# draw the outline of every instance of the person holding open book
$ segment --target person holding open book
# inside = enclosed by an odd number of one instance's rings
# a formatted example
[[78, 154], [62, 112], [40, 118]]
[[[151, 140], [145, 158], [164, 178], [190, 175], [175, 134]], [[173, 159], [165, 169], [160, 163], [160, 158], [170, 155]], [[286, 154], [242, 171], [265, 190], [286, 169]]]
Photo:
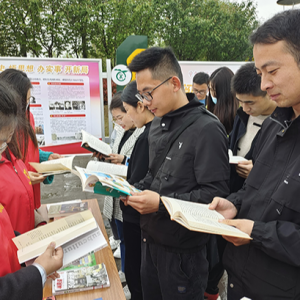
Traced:
[[228, 275], [228, 299], [236, 300], [245, 297], [256, 300], [273, 299], [300, 299], [300, 290], [299, 286], [300, 266], [299, 246], [300, 236], [300, 204], [299, 200], [300, 188], [300, 42], [300, 10], [295, 9], [282, 12], [277, 14], [263, 24], [251, 35], [250, 40], [253, 45], [253, 53], [256, 72], [261, 78], [261, 87], [277, 105], [275, 111], [263, 122], [260, 135], [256, 143], [253, 155], [253, 167], [242, 188], [225, 199], [217, 197], [209, 207], [218, 211], [227, 219], [221, 222], [234, 226], [251, 236], [252, 240], [224, 236], [228, 242], [223, 257], [223, 263]]
[[[112, 146], [112, 152], [107, 159], [116, 164], [120, 163], [125, 164], [127, 163], [132, 152], [137, 139], [144, 130], [144, 128], [136, 128], [132, 119], [127, 115], [122, 103], [121, 96], [121, 92], [114, 95], [110, 105], [110, 111], [113, 117], [115, 123], [116, 135], [114, 142]], [[116, 251], [120, 250], [121, 257], [121, 270], [119, 273], [121, 281], [125, 282], [125, 277], [124, 273], [125, 269], [125, 249], [123, 233], [123, 223], [122, 212], [120, 208], [119, 200], [106, 195], [104, 202], [104, 210], [103, 212], [106, 217], [117, 225], [118, 235], [121, 242], [119, 247]], [[124, 291], [127, 292], [128, 288], [127, 286]]]
[[[0, 271], [0, 299], [4, 299], [17, 300], [21, 299], [30, 300], [41, 300], [43, 293], [43, 286], [46, 280], [46, 276], [56, 271], [62, 266], [63, 258], [63, 251], [60, 247], [55, 250], [55, 245], [51, 244], [43, 254], [35, 260], [35, 263], [31, 266], [21, 269], [18, 260], [16, 247], [12, 240], [15, 235], [11, 219], [2, 203], [8, 195], [12, 198], [15, 192], [20, 198], [14, 203], [19, 206], [15, 208], [20, 218], [24, 215], [25, 220], [30, 221], [26, 212], [26, 207], [30, 206], [31, 202], [26, 203], [24, 197], [17, 191], [22, 190], [22, 185], [26, 186], [29, 185], [25, 178], [21, 179], [24, 174], [15, 172], [17, 160], [13, 160], [14, 165], [11, 173], [8, 167], [2, 165], [7, 163], [3, 159], [2, 155], [14, 154], [8, 151], [7, 147], [10, 142], [17, 123], [17, 107], [13, 99], [14, 95], [9, 86], [0, 81], [0, 171], [1, 181], [5, 177], [13, 183], [8, 187], [11, 189], [10, 193], [4, 193], [2, 187], [0, 190], [0, 253], [1, 251], [0, 262], [1, 266]], [[56, 272], [50, 277], [56, 278]], [[20, 165], [24, 168], [24, 164], [20, 161]], [[18, 149], [13, 150], [18, 151]]]
[[140, 222], [142, 233], [142, 252], [141, 273], [143, 296], [144, 300], [161, 299], [203, 299], [208, 275], [208, 263], [206, 257], [206, 244], [208, 240], [207, 234], [190, 231], [176, 222], [171, 221], [168, 213], [160, 198], [161, 195], [188, 201], [210, 203], [216, 194], [229, 195], [229, 176], [228, 143], [224, 127], [214, 115], [207, 111], [194, 94], [186, 94], [184, 89], [182, 72], [175, 56], [169, 48], [152, 47], [147, 49], [136, 56], [129, 65], [129, 69], [136, 73], [137, 91], [136, 97], [156, 116], [152, 122], [149, 134], [149, 170], [146, 176], [135, 187], [144, 190], [124, 199], [125, 205], [129, 205], [141, 213]]
[[39, 208], [41, 204], [40, 201], [41, 197], [40, 190], [40, 183], [50, 184], [53, 180], [53, 176], [45, 177], [37, 173], [35, 169], [28, 162], [40, 162], [60, 158], [60, 154], [55, 154], [51, 152], [45, 152], [39, 149], [35, 133], [35, 125], [33, 116], [30, 110], [30, 104], [34, 98], [31, 94], [32, 85], [29, 79], [25, 73], [19, 70], [13, 69], [5, 69], [0, 75], [0, 80], [4, 81], [12, 87], [19, 96], [16, 99], [20, 114], [19, 115], [20, 121], [16, 129], [15, 134], [16, 138], [12, 140], [11, 144], [15, 147], [19, 147], [22, 155], [22, 159], [24, 162], [28, 171], [32, 184], [34, 195], [34, 208]]
[[[143, 103], [136, 98], [137, 90], [136, 81], [132, 81], [125, 88], [121, 96], [121, 100], [123, 101], [123, 105], [127, 113], [132, 119], [137, 128], [142, 128], [145, 126], [144, 132], [138, 137], [131, 155], [128, 167], [127, 180], [131, 185], [138, 182], [146, 176], [148, 170], [149, 158], [149, 148], [148, 137], [151, 124], [154, 116]], [[125, 206], [123, 202], [119, 202], [123, 213], [123, 227], [125, 247], [125, 271], [126, 279], [131, 295], [131, 300], [143, 300], [140, 272], [141, 266], [141, 238], [140, 217], [140, 213], [130, 206]]]

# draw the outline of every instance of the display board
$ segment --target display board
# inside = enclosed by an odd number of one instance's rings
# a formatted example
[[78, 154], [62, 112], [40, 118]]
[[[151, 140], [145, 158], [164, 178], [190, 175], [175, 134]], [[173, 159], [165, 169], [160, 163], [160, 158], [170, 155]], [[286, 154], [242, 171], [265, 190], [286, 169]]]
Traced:
[[12, 68], [24, 71], [31, 81], [33, 87], [31, 91], [33, 98], [30, 104], [30, 110], [34, 116], [36, 136], [40, 147], [63, 154], [70, 153], [81, 153], [86, 152], [79, 145], [82, 137], [81, 132], [82, 129], [90, 133], [99, 138], [102, 138], [104, 122], [101, 117], [101, 110], [103, 106], [100, 100], [100, 75], [99, 60], [40, 59], [20, 58], [0, 58], [0, 73], [8, 68]]
[[239, 69], [241, 65], [245, 63], [246, 62], [210, 62], [202, 61], [204, 62], [192, 61], [180, 61], [179, 63], [183, 74], [183, 78], [185, 90], [187, 92], [192, 92], [192, 80], [196, 73], [200, 72], [204, 72], [208, 74], [209, 76], [215, 70], [221, 67], [227, 67], [233, 71], [234, 74], [238, 69]]

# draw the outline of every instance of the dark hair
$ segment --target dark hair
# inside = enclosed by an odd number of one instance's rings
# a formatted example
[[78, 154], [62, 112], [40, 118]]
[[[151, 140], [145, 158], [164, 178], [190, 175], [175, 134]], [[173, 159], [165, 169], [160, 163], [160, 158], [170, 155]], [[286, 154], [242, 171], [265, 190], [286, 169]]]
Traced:
[[207, 84], [208, 86], [209, 80], [209, 76], [208, 74], [203, 72], [200, 72], [196, 74], [193, 78], [193, 83], [200, 84], [198, 85]]
[[[1, 81], [0, 82], [0, 132], [5, 127], [11, 126], [15, 126], [17, 124], [18, 120], [17, 115], [18, 117], [18, 108], [16, 103], [14, 99], [17, 95], [5, 82]], [[14, 145], [9, 144], [10, 147], [9, 147], [12, 152], [15, 156], [17, 159], [22, 158], [17, 142], [15, 141]], [[16, 139], [14, 134], [11, 142]], [[8, 153], [7, 151], [6, 149], [6, 153]]]
[[262, 96], [262, 97], [266, 96], [267, 92], [261, 90], [261, 78], [257, 73], [255, 68], [255, 64], [251, 62], [252, 63], [247, 63], [241, 66], [237, 71], [233, 77], [231, 81], [231, 89], [233, 93], [251, 95], [257, 97]]
[[300, 65], [300, 32], [299, 28], [300, 12], [299, 8], [292, 10], [288, 10], [277, 14], [262, 25], [250, 36], [250, 41], [253, 45], [258, 44], [273, 44], [279, 41], [286, 41], [286, 48], [291, 54], [294, 58], [296, 62]]
[[111, 103], [109, 108], [110, 112], [114, 109], [121, 109], [121, 111], [126, 113], [126, 111], [124, 107], [123, 108], [123, 103], [121, 99], [121, 97], [122, 91], [120, 91], [118, 92], [113, 95]]
[[38, 143], [36, 137], [35, 132], [30, 123], [30, 113], [29, 108], [26, 112], [27, 100], [27, 93], [32, 87], [31, 83], [29, 79], [25, 73], [19, 70], [13, 69], [5, 69], [0, 75], [0, 80], [4, 81], [13, 89], [18, 93], [19, 97], [14, 98], [19, 109], [19, 120], [18, 125], [15, 131], [16, 139], [12, 139], [12, 142], [10, 143], [10, 147], [17, 147], [14, 144], [17, 140], [21, 151], [23, 157], [24, 162], [27, 155], [29, 139], [30, 138], [34, 144], [35, 148], [38, 148]]
[[216, 115], [224, 126], [228, 135], [231, 131], [233, 126], [235, 115], [239, 105], [234, 93], [231, 92], [231, 80], [234, 74], [228, 67], [222, 67], [217, 69], [211, 74], [210, 79], [210, 86], [215, 92], [217, 100], [216, 106], [212, 101], [210, 92], [207, 98], [207, 109]]
[[137, 93], [137, 85], [135, 80], [131, 82], [130, 82], [123, 91], [121, 96], [121, 100], [126, 103], [136, 108], [137, 106], [138, 101], [139, 101], [135, 96]]
[[183, 77], [181, 69], [179, 64], [173, 52], [169, 47], [165, 48], [155, 47], [151, 47], [142, 52], [136, 56], [134, 58], [128, 67], [131, 72], [138, 72], [146, 69], [150, 70], [153, 79], [165, 80], [169, 77], [174, 76], [178, 77], [181, 83], [181, 87], [184, 91]]

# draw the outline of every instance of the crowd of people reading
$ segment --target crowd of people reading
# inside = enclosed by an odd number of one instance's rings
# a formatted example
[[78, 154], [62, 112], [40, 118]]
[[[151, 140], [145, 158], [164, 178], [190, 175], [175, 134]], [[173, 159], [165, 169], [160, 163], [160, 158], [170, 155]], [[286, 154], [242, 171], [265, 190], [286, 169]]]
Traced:
[[[103, 211], [110, 221], [113, 233], [111, 244], [119, 242], [122, 265], [119, 273], [121, 281], [126, 281], [126, 298], [135, 300], [220, 299], [218, 285], [226, 269], [228, 276], [227, 300], [238, 300], [244, 297], [255, 300], [278, 299], [300, 299], [299, 279], [300, 269], [299, 249], [300, 241], [300, 206], [297, 198], [300, 191], [300, 33], [300, 10], [289, 10], [276, 15], [258, 28], [250, 37], [253, 48], [254, 61], [243, 64], [235, 74], [225, 66], [215, 70], [210, 76], [202, 72], [195, 75], [193, 82], [193, 93], [185, 93], [182, 74], [178, 61], [170, 48], [151, 47], [136, 55], [128, 67], [137, 76], [123, 91], [114, 95], [110, 107], [115, 125], [111, 140], [112, 153], [108, 157], [96, 152], [97, 159], [128, 165], [127, 181], [141, 192], [117, 199], [106, 196]], [[40, 206], [40, 182], [50, 184], [54, 177], [45, 177], [37, 173], [28, 163], [60, 158], [59, 154], [41, 151], [38, 147], [33, 116], [30, 112], [31, 90], [32, 86], [26, 74], [20, 71], [8, 69], [0, 73], [0, 234], [1, 240], [0, 299], [42, 299], [43, 289], [47, 276], [55, 279], [62, 264], [63, 250], [51, 243], [43, 254], [37, 258], [31, 266], [23, 267], [19, 265], [13, 237], [43, 225], [45, 221], [37, 210]], [[172, 220], [162, 200], [162, 196], [193, 202], [209, 204], [209, 209], [218, 211], [226, 219], [218, 221], [233, 226], [249, 235], [252, 239], [216, 235], [192, 231]], [[235, 164], [229, 164], [228, 150], [244, 159]]]

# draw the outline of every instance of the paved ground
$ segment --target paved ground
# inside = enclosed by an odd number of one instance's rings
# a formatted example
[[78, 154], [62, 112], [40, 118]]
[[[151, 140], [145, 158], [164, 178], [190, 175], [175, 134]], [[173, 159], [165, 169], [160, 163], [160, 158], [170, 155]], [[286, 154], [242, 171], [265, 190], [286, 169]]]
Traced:
[[[82, 191], [82, 187], [80, 179], [76, 175], [69, 173], [65, 174], [59, 175], [54, 175], [54, 180], [52, 184], [48, 185], [41, 184], [41, 204], [52, 203], [70, 200], [81, 199], [92, 199], [96, 198], [102, 213], [103, 207], [104, 196], [97, 194], [85, 192]], [[73, 162], [73, 166], [86, 167], [87, 163], [92, 158], [89, 156], [76, 156]], [[102, 214], [103, 219], [105, 227], [107, 231], [108, 236], [112, 235], [109, 223], [106, 217]], [[119, 271], [120, 269], [120, 259], [116, 259], [116, 263]]]

